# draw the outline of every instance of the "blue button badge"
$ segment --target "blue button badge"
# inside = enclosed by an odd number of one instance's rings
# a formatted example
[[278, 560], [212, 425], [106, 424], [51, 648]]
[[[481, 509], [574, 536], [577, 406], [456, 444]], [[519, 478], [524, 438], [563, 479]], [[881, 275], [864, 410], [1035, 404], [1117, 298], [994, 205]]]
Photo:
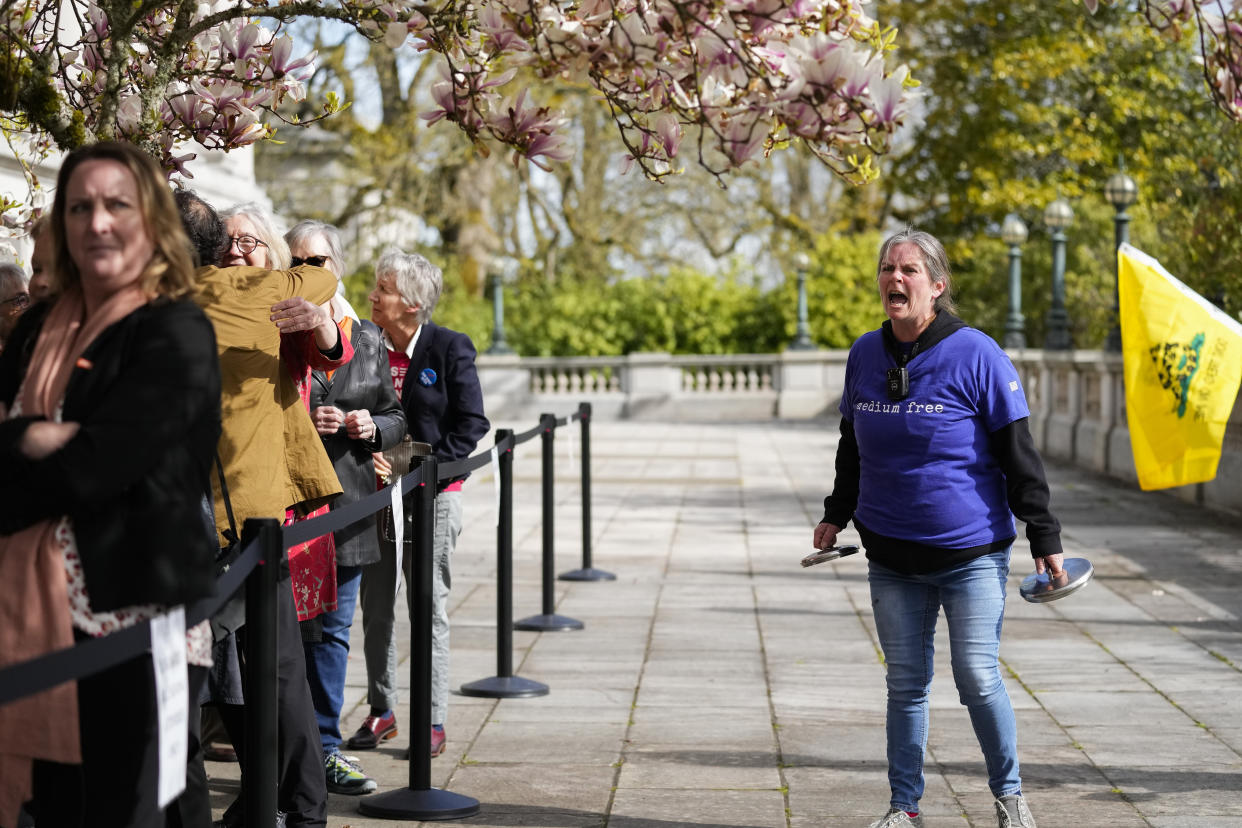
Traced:
[[437, 376], [436, 372], [430, 368], [424, 368], [419, 375], [419, 382], [424, 386], [431, 386], [436, 382]]

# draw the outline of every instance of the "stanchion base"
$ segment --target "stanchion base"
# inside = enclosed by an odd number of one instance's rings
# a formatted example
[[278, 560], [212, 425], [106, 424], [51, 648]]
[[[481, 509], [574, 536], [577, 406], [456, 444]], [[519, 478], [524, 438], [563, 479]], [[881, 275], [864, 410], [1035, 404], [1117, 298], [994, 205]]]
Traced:
[[463, 696], [497, 698], [527, 698], [547, 695], [549, 691], [548, 686], [539, 682], [516, 676], [495, 676], [488, 678], [461, 685], [460, 692]]
[[616, 580], [616, 576], [609, 572], [591, 567], [568, 571], [563, 573], [558, 576], [558, 580], [569, 581], [609, 581]]
[[580, 630], [584, 628], [583, 622], [567, 617], [554, 614], [544, 614], [533, 616], [514, 622], [513, 629], [524, 631], [565, 631]]
[[480, 812], [480, 804], [476, 799], [437, 788], [421, 789], [404, 788], [370, 795], [360, 801], [358, 811], [361, 815], [386, 819], [402, 819], [419, 821], [457, 819], [474, 816]]

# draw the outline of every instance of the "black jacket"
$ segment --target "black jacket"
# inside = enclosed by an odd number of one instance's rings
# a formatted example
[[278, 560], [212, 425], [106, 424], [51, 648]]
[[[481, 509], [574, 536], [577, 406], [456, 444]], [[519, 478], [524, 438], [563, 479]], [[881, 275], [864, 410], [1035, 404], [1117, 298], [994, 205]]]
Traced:
[[[215, 548], [202, 528], [202, 502], [220, 430], [220, 378], [214, 332], [203, 312], [189, 300], [158, 300], [140, 308], [103, 331], [87, 349], [70, 377], [64, 400], [63, 421], [80, 423], [80, 431], [62, 449], [37, 462], [25, 458], [17, 448], [31, 418], [24, 417], [0, 423], [0, 534], [10, 534], [45, 518], [71, 517], [93, 610], [106, 611], [143, 603], [186, 604], [213, 591]], [[12, 406], [48, 308], [38, 305], [26, 313], [0, 356], [0, 402]]]
[[406, 415], [408, 431], [415, 441], [430, 443], [433, 454], [440, 463], [464, 459], [470, 456], [491, 426], [484, 413], [482, 393], [475, 364], [476, 351], [469, 337], [464, 334], [426, 322], [422, 326], [403, 385], [401, 403]]
[[[335, 435], [322, 436], [324, 446], [337, 474], [343, 493], [332, 502], [333, 509], [355, 502], [377, 490], [372, 453], [390, 448], [399, 443], [406, 430], [406, 419], [393, 387], [386, 348], [382, 342], [380, 329], [368, 320], [353, 325], [351, 340], [354, 351], [353, 358], [328, 378], [324, 372], [313, 371], [310, 394], [310, 410], [328, 404], [347, 412], [363, 409], [368, 411], [377, 428], [371, 440], [351, 440], [343, 426]], [[380, 558], [373, 515], [335, 532], [337, 565], [356, 566], [377, 562]]]

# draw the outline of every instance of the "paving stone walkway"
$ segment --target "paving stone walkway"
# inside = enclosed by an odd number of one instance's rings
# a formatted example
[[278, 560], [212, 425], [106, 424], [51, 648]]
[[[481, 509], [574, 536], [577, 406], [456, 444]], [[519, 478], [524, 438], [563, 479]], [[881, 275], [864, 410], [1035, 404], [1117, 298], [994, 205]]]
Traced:
[[[552, 688], [544, 698], [497, 700], [453, 696], [446, 753], [432, 763], [432, 784], [480, 800], [481, 813], [460, 823], [501, 828], [805, 828], [868, 825], [885, 810], [888, 797], [884, 751], [884, 682], [861, 555], [805, 570], [800, 567], [833, 473], [836, 424], [674, 425], [592, 423], [594, 564], [617, 575], [615, 582], [556, 583], [556, 612], [585, 622], [580, 632], [514, 633], [514, 671]], [[1087, 589], [1055, 604], [1028, 604], [1017, 598], [1017, 584], [1032, 568], [1024, 540], [1016, 546], [1002, 650], [1007, 685], [1017, 711], [1024, 786], [1042, 828], [1077, 826], [1242, 827], [1242, 522], [1207, 513], [1160, 493], [1143, 493], [1074, 469], [1051, 465], [1048, 472], [1068, 554], [1092, 559], [1097, 578]], [[489, 469], [466, 484], [466, 528], [454, 559], [452, 686], [496, 674], [495, 494]], [[953, 686], [944, 633], [939, 637], [923, 810], [928, 828], [996, 825], [979, 749]], [[540, 613], [540, 451], [537, 439], [516, 450], [514, 617]], [[578, 440], [557, 431], [556, 571], [577, 568], [581, 552]], [[408, 708], [400, 707], [401, 737], [359, 757], [384, 791], [405, 785]], [[367, 713], [360, 619], [355, 626], [343, 727], [350, 733]], [[329, 825], [361, 828], [395, 823], [358, 816], [356, 798], [332, 795]], [[235, 792], [236, 766], [208, 763], [218, 810]]]

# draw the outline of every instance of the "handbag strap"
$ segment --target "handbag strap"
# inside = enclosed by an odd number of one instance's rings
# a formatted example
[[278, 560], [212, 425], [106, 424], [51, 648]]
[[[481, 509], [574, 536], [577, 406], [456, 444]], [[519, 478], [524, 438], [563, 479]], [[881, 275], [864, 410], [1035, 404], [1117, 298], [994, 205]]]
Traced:
[[239, 537], [236, 530], [234, 514], [232, 508], [222, 463], [218, 451], [215, 451], [215, 460], [221, 492], [229, 524], [229, 529], [222, 533], [228, 543], [233, 544], [239, 542]]

